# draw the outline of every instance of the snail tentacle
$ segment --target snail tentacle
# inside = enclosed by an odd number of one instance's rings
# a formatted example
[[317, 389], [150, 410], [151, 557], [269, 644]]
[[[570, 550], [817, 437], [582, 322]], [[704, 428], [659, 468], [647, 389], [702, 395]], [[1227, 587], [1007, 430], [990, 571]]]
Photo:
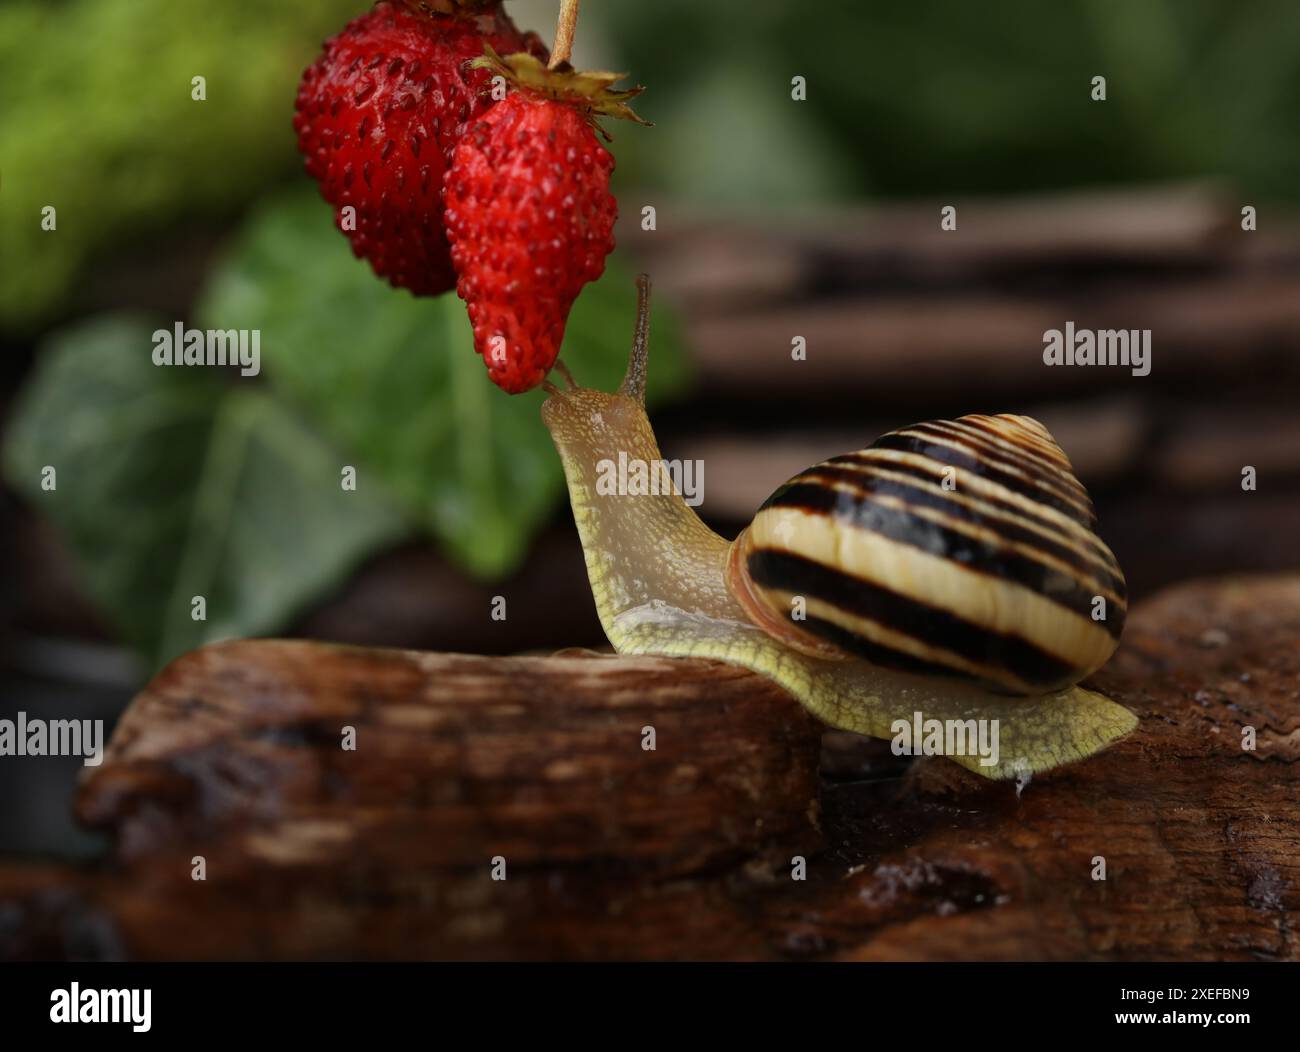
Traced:
[[636, 283], [638, 295], [636, 322], [633, 344], [625, 376], [620, 388], [620, 393], [644, 406], [646, 389], [648, 361], [648, 340], [650, 313], [650, 280], [647, 274], [642, 273], [637, 276]]

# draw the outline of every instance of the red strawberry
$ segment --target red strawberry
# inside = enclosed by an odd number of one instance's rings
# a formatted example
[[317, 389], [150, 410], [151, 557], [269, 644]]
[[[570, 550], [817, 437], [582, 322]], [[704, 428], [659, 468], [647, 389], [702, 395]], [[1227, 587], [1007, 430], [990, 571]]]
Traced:
[[606, 255], [612, 250], [617, 204], [607, 187], [614, 157], [598, 143], [587, 120], [569, 105], [515, 91], [469, 128], [455, 151], [445, 181], [446, 222], [452, 261], [459, 276], [457, 292], [467, 302], [476, 351], [483, 356], [493, 382], [511, 394], [527, 390], [539, 384], [556, 360], [570, 308], [583, 286], [603, 274]]
[[442, 182], [451, 151], [467, 123], [480, 116], [493, 102], [484, 89], [492, 74], [467, 63], [483, 54], [485, 42], [497, 48], [547, 54], [536, 34], [521, 34], [495, 0], [400, 0], [380, 3], [325, 44], [322, 56], [304, 73], [297, 99], [294, 123], [308, 172], [318, 180], [323, 197], [335, 207], [337, 222], [345, 205], [356, 208], [355, 230], [343, 229], [356, 255], [369, 261], [377, 275], [420, 296], [449, 291], [456, 284], [443, 225]]
[[446, 224], [459, 295], [467, 304], [477, 352], [483, 356], [491, 380], [508, 393], [524, 392], [541, 382], [557, 358], [571, 306], [585, 284], [600, 277], [613, 246], [617, 204], [608, 187], [615, 160], [594, 135], [593, 115], [600, 112], [637, 119], [621, 101], [639, 91], [608, 91], [613, 74], [586, 74], [546, 69], [529, 55], [512, 55], [503, 62], [492, 54], [484, 63], [509, 75], [519, 87], [468, 127], [454, 151], [445, 179]]

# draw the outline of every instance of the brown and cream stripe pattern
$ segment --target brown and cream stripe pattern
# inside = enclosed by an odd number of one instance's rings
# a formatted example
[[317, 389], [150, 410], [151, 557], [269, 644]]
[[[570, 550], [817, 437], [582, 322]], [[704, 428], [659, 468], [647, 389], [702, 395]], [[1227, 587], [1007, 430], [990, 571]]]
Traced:
[[[743, 536], [740, 562], [750, 591], [794, 629], [878, 663], [919, 672], [958, 674], [1020, 693], [1037, 693], [1071, 684], [1104, 664], [1116, 647], [1126, 614], [1126, 583], [1113, 555], [1095, 533], [1096, 515], [1066, 456], [1041, 424], [1026, 416], [973, 416], [923, 423], [886, 434], [865, 450], [834, 458], [805, 471], [768, 498]], [[789, 622], [794, 596], [805, 599], [807, 620]], [[1106, 598], [1106, 620], [1092, 620], [1095, 596]]]

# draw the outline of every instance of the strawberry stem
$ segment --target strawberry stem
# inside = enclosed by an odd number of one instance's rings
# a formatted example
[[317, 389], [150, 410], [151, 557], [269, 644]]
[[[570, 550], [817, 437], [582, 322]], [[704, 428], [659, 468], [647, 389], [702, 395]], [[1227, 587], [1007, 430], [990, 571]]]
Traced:
[[569, 63], [573, 45], [579, 6], [579, 0], [562, 0], [555, 37], [548, 68], [553, 69]]

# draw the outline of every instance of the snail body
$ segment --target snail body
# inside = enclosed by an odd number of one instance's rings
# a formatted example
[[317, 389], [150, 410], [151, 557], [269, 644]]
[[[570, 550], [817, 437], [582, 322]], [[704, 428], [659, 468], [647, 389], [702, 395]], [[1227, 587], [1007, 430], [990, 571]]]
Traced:
[[1095, 534], [1096, 514], [1063, 453], [1042, 425], [1024, 416], [968, 417], [893, 431], [865, 449], [815, 465], [777, 490], [733, 543], [708, 529], [678, 493], [614, 494], [598, 484], [600, 464], [624, 456], [650, 465], [663, 460], [644, 407], [648, 327], [648, 282], [642, 277], [634, 351], [618, 392], [551, 387], [541, 412], [561, 457], [597, 610], [606, 635], [618, 653], [712, 658], [743, 666], [776, 681], [828, 725], [890, 739], [899, 719], [997, 720], [1001, 745], [996, 763], [970, 754], [950, 758], [987, 778], [1019, 777], [1083, 758], [1133, 729], [1137, 720], [1127, 709], [1076, 683], [1104, 663], [1116, 647], [1125, 614], [1125, 582], [1113, 555]]

